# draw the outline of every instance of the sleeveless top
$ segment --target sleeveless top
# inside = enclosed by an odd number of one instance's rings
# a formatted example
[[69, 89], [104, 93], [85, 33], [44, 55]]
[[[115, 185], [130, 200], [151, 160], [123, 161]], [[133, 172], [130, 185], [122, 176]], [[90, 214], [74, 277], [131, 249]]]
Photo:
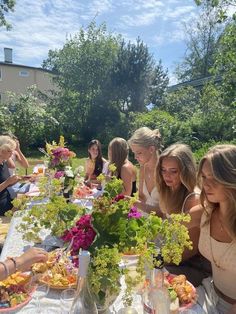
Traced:
[[143, 180], [143, 192], [142, 190], [144, 197], [145, 195], [146, 201], [145, 203], [148, 205], [154, 206], [158, 204], [159, 202], [159, 196], [158, 191], [156, 185], [152, 190], [150, 194], [147, 188], [145, 180]]
[[234, 240], [230, 243], [226, 243], [220, 242], [216, 240], [210, 236], [210, 222], [204, 225], [207, 217], [205, 212], [203, 212], [201, 220], [201, 229], [199, 241], [199, 249], [200, 253], [210, 261], [212, 266], [212, 274], [214, 283], [217, 288], [225, 295], [233, 299], [236, 299], [236, 286], [235, 282], [236, 274], [236, 240]]
[[[14, 206], [11, 203], [12, 200], [8, 191], [6, 187], [5, 189], [0, 192], [0, 215], [5, 215], [3, 214]], [[8, 167], [6, 162], [2, 162], [4, 163], [0, 164], [0, 183], [2, 183], [10, 176]]]
[[191, 192], [193, 193], [188, 194], [185, 198], [182, 206], [181, 213], [185, 213], [186, 212], [185, 207], [186, 203], [190, 196], [195, 195], [200, 195], [200, 193], [195, 192]]

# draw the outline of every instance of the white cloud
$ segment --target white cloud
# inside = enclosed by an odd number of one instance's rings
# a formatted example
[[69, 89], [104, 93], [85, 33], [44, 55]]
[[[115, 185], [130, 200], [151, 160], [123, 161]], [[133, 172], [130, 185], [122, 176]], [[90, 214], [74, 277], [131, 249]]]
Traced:
[[[98, 24], [104, 21], [106, 22], [109, 30], [117, 33], [121, 33], [125, 40], [135, 42], [138, 35], [149, 46], [156, 49], [173, 49], [173, 59], [175, 59], [173, 44], [182, 42], [184, 38], [184, 33], [181, 25], [181, 21], [188, 21], [197, 9], [192, 5], [193, 1], [185, 0], [92, 0], [39, 0], [35, 1], [29, 0], [22, 0], [16, 2], [15, 12], [8, 15], [8, 20], [13, 24], [13, 29], [9, 33], [2, 28], [0, 30], [0, 59], [3, 60], [3, 47], [13, 47], [13, 61], [17, 63], [35, 66], [41, 66], [43, 59], [46, 59], [49, 50], [63, 47], [67, 37], [76, 33], [82, 25], [85, 27], [94, 19]], [[157, 54], [156, 59], [160, 59]]]

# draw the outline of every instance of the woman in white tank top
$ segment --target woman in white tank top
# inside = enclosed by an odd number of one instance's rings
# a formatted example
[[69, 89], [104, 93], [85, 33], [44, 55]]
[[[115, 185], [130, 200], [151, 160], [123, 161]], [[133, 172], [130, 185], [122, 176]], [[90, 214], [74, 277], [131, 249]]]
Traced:
[[[203, 285], [198, 288], [198, 303], [202, 306], [204, 314], [236, 314], [236, 145], [217, 145], [211, 149], [201, 161], [199, 167], [199, 178], [202, 186], [201, 199], [201, 206], [196, 206], [195, 211], [192, 212], [192, 219], [190, 223], [193, 226], [198, 224], [201, 219], [201, 230], [199, 244], [199, 251], [211, 262], [212, 268], [212, 277], [203, 280]], [[201, 209], [205, 210], [201, 217]]]
[[130, 147], [134, 154], [136, 159], [140, 163], [139, 184], [139, 200], [135, 204], [137, 207], [146, 213], [151, 213], [149, 212], [154, 211], [160, 216], [162, 216], [162, 213], [159, 208], [159, 199], [156, 185], [155, 180], [155, 170], [161, 146], [161, 138], [159, 130], [152, 130], [146, 127], [142, 127], [134, 132], [132, 136], [128, 141]]

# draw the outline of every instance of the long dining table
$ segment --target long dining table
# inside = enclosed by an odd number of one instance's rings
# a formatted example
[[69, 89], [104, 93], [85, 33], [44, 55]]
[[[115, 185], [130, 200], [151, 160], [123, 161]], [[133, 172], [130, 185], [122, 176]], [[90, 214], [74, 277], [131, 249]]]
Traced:
[[[3, 261], [9, 256], [18, 256], [31, 247], [35, 245], [33, 242], [27, 241], [23, 239], [22, 233], [17, 230], [17, 226], [21, 223], [23, 213], [15, 212], [11, 220], [9, 230], [1, 253], [0, 260]], [[48, 293], [40, 302], [40, 314], [51, 314], [56, 313], [63, 314], [70, 313], [63, 310], [60, 302], [61, 290], [49, 289]], [[40, 230], [40, 236], [43, 241], [41, 245], [43, 248], [47, 249], [51, 247], [55, 247], [60, 245], [57, 238], [49, 235], [50, 231], [48, 230]], [[37, 289], [32, 295], [32, 297], [28, 304], [21, 308], [16, 311], [11, 311], [11, 313], [37, 313], [38, 309], [37, 296]], [[116, 300], [113, 304], [109, 309], [110, 313], [118, 313], [119, 309], [123, 307], [122, 298], [125, 288], [124, 284], [122, 284], [120, 294]], [[143, 307], [141, 301], [141, 296], [137, 295], [134, 299], [134, 302], [132, 306], [134, 307], [138, 314], [143, 314]], [[202, 314], [203, 312], [199, 306], [195, 305], [193, 308], [195, 314]], [[91, 210], [92, 204], [89, 199], [86, 202], [86, 207]], [[84, 200], [75, 199], [74, 202], [80, 204], [85, 205]], [[33, 205], [36, 201], [29, 201], [29, 207]], [[48, 200], [44, 199], [36, 202], [45, 202]]]

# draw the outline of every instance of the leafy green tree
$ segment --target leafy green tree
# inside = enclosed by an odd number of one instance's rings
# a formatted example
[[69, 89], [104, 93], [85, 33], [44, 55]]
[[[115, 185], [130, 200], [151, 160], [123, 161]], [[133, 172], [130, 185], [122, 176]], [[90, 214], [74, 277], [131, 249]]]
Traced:
[[[218, 20], [217, 20], [219, 23], [224, 22], [228, 17], [227, 9], [228, 11], [229, 7], [234, 8], [236, 8], [236, 5], [235, 0], [195, 0], [195, 3], [199, 6], [211, 6], [217, 13]], [[233, 13], [232, 19], [233, 18], [235, 21], [236, 17], [236, 13]]]
[[51, 128], [55, 127], [56, 121], [52, 117], [47, 114], [46, 108], [46, 104], [40, 102], [36, 96], [36, 90], [35, 86], [29, 88], [25, 94], [16, 94], [12, 92], [8, 92], [8, 98], [5, 104], [0, 102], [0, 112], [4, 112], [5, 117], [7, 117], [7, 122], [5, 125], [1, 125], [3, 131], [10, 131], [16, 135], [19, 139], [22, 147], [26, 148], [30, 145], [38, 143], [45, 139], [46, 135], [47, 125], [50, 125]]
[[168, 72], [164, 71], [161, 60], [159, 60], [159, 62], [155, 67], [152, 72], [150, 86], [149, 84], [148, 100], [157, 107], [160, 107], [163, 101], [163, 98], [169, 83]]
[[[124, 40], [121, 43], [118, 52], [117, 58], [114, 64], [111, 75], [111, 85], [110, 89], [112, 94], [112, 98], [117, 104], [121, 112], [125, 113], [134, 112], [141, 112], [146, 110], [146, 106], [150, 98], [155, 98], [158, 88], [163, 93], [162, 89], [164, 89], [168, 83], [160, 62], [156, 67], [154, 61], [146, 46], [139, 37], [135, 43], [128, 42], [127, 45]], [[153, 95], [149, 92], [150, 84], [155, 84], [152, 91]], [[162, 88], [160, 85], [165, 81]]]
[[167, 111], [170, 115], [174, 116], [178, 119], [181, 120], [185, 120], [189, 119], [198, 108], [199, 106], [200, 92], [191, 86], [186, 86], [188, 87], [182, 87], [173, 92], [170, 92], [165, 95], [162, 105], [160, 107], [161, 110], [163, 110]]
[[108, 33], [104, 23], [98, 27], [92, 22], [85, 31], [82, 27], [79, 33], [67, 40], [62, 49], [49, 52], [48, 59], [43, 62], [43, 67], [54, 71], [58, 74], [55, 79], [61, 91], [58, 95], [57, 106], [59, 103], [59, 108], [53, 108], [57, 114], [58, 120], [63, 120], [68, 133], [74, 134], [78, 133], [87, 141], [92, 135], [90, 131], [91, 126], [93, 129], [93, 133], [97, 135], [99, 124], [95, 123], [91, 125], [91, 117], [97, 116], [98, 112], [103, 111], [102, 117], [103, 119], [101, 123], [104, 123], [104, 118], [109, 119], [110, 114], [107, 114], [110, 109], [110, 105], [107, 88], [113, 63], [117, 54], [119, 38]]
[[[221, 76], [222, 80], [220, 87], [222, 91], [225, 106], [231, 106], [232, 108], [236, 108], [236, 22], [232, 21], [226, 28], [220, 40], [218, 54], [217, 52], [215, 63], [212, 72], [215, 76]], [[236, 113], [233, 115], [236, 116]]]
[[183, 61], [177, 66], [176, 71], [177, 78], [181, 82], [200, 78], [205, 77], [211, 75], [210, 70], [214, 63], [215, 59], [215, 54], [217, 50], [218, 44], [219, 39], [222, 32], [223, 25], [217, 24], [217, 16], [215, 12], [210, 5], [205, 5], [202, 10], [198, 17], [194, 20], [191, 20], [191, 23], [185, 24], [185, 28], [187, 36], [187, 42], [186, 40], [187, 49]]
[[10, 30], [12, 27], [10, 23], [6, 21], [5, 14], [11, 11], [12, 12], [14, 11], [14, 7], [16, 2], [14, 1], [16, 0], [0, 0], [0, 27], [4, 27], [8, 30]]

